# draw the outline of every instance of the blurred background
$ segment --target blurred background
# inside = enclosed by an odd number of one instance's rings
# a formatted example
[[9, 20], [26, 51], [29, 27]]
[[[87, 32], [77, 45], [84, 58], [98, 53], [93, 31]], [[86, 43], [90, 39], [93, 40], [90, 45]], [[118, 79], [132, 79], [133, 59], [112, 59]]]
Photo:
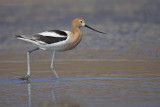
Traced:
[[[106, 35], [100, 34], [90, 30], [86, 28], [82, 28], [83, 35], [83, 39], [76, 49], [67, 52], [56, 54], [56, 59], [100, 59], [115, 58], [118, 56], [128, 57], [151, 58], [160, 58], [160, 1], [158, 0], [0, 0], [0, 60], [22, 60], [26, 58], [26, 51], [33, 48], [32, 44], [19, 40], [14, 39], [14, 35], [19, 34], [32, 34], [48, 30], [57, 29], [71, 30], [71, 23], [73, 19], [77, 17], [81, 17], [85, 19], [86, 23], [90, 26], [98, 30], [109, 33]], [[46, 59], [51, 53], [40, 51], [35, 55], [33, 53], [33, 57], [41, 59]]]

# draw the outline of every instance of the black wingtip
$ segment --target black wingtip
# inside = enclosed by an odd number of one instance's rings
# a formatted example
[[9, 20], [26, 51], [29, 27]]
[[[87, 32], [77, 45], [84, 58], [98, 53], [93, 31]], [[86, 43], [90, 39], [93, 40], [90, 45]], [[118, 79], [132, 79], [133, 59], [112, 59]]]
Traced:
[[22, 38], [22, 36], [20, 35], [14, 35], [16, 39], [17, 38]]

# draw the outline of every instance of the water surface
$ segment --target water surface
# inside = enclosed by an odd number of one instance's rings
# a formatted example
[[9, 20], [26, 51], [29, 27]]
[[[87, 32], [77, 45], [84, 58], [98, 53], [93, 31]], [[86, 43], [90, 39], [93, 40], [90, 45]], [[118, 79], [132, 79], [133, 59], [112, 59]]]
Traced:
[[[18, 78], [23, 76], [26, 72], [22, 68], [24, 69], [26, 62], [11, 62], [1, 63], [1, 67], [4, 63], [5, 65], [10, 67], [6, 68], [0, 70], [2, 71], [6, 71], [2, 74], [1, 72], [0, 85], [0, 106], [3, 107], [7, 106], [14, 107], [35, 107], [39, 106], [44, 107], [90, 107], [95, 107], [99, 106], [104, 107], [108, 106], [117, 107], [122, 107], [126, 106], [133, 107], [137, 106], [156, 107], [160, 106], [159, 100], [160, 98], [160, 75], [159, 71], [158, 60], [142, 61], [126, 61], [102, 61], [84, 61], [56, 61], [55, 63], [57, 72], [61, 78], [56, 79], [49, 68], [43, 68], [46, 70], [39, 70], [39, 66], [40, 64], [44, 65], [49, 63], [47, 62], [32, 62], [31, 65], [32, 65], [31, 78], [29, 81], [24, 81]], [[154, 65], [147, 67], [143, 65], [151, 65], [154, 61]], [[114, 65], [115, 65], [113, 69], [108, 67]], [[81, 65], [82, 67], [77, 68], [77, 65]], [[17, 67], [12, 70], [12, 66]], [[136, 69], [131, 69], [133, 65]], [[86, 69], [83, 65], [87, 65]], [[119, 63], [122, 66], [118, 66]], [[69, 69], [71, 67], [72, 65], [72, 69]]]

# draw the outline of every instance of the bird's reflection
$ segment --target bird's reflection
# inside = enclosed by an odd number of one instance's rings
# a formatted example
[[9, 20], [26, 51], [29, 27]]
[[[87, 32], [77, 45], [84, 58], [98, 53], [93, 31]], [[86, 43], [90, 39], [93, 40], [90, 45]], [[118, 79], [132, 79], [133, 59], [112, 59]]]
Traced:
[[[28, 80], [24, 81], [25, 84], [27, 84], [28, 94], [28, 107], [32, 107], [32, 100], [31, 87], [32, 86], [30, 81]], [[52, 95], [52, 99], [54, 106], [55, 107], [57, 107], [56, 98], [56, 94], [55, 96], [56, 91], [55, 93], [56, 86], [56, 82], [58, 82], [56, 81], [54, 82], [53, 82]]]
[[56, 82], [57, 82], [56, 80], [53, 84], [52, 93], [52, 99], [54, 103], [54, 107], [57, 107], [56, 98], [56, 93], [55, 95], [56, 91], [55, 93], [56, 87]]
[[27, 84], [28, 94], [28, 107], [32, 107], [31, 96], [31, 82], [29, 80], [25, 80], [24, 83], [25, 84]]
[[31, 98], [31, 84], [27, 84], [28, 86], [28, 91], [29, 103], [29, 107], [32, 107]]

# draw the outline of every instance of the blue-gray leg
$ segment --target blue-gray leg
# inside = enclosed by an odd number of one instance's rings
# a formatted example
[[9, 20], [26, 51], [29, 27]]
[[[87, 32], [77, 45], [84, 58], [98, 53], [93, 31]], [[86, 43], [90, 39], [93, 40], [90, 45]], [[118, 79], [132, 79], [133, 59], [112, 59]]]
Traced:
[[52, 57], [51, 66], [51, 68], [56, 77], [56, 78], [60, 78], [59, 77], [56, 72], [53, 65], [54, 64], [54, 60], [55, 52], [54, 50]]
[[28, 71], [27, 72], [27, 76], [26, 74], [24, 78], [22, 79], [27, 80], [28, 80], [28, 79], [30, 76], [30, 53], [34, 52], [35, 51], [40, 49], [38, 48], [34, 48], [36, 49], [29, 50], [27, 53], [27, 67]]

